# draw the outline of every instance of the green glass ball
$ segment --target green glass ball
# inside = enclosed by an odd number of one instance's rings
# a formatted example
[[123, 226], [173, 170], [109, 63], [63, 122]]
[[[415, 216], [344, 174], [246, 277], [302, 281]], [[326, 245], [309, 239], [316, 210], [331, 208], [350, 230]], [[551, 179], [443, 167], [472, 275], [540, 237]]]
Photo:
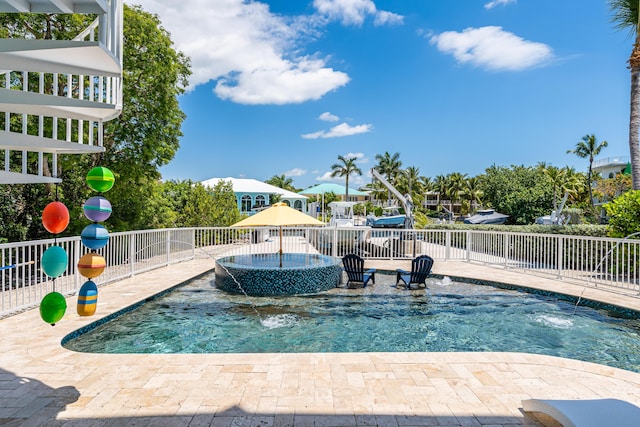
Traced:
[[44, 297], [40, 305], [40, 314], [42, 319], [53, 326], [64, 316], [67, 306], [66, 301], [63, 295], [57, 292], [51, 292]]
[[86, 177], [86, 181], [89, 187], [93, 190], [97, 192], [105, 192], [110, 190], [113, 186], [115, 181], [115, 177], [112, 171], [107, 168], [103, 167], [95, 167], [89, 171]]

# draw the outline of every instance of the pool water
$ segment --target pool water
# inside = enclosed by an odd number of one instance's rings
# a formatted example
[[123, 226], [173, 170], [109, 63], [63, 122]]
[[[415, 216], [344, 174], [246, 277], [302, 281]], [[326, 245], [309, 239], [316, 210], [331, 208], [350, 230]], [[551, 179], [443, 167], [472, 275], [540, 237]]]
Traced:
[[640, 320], [623, 314], [581, 306], [546, 296], [452, 281], [447, 278], [430, 280], [428, 289], [410, 291], [395, 288], [395, 276], [377, 274], [375, 285], [362, 289], [339, 288], [313, 295], [278, 297], [251, 297], [227, 293], [216, 288], [211, 275], [191, 282], [72, 339], [65, 339], [64, 347], [73, 351], [99, 353], [223, 353], [386, 352], [519, 352], [543, 354], [583, 360], [640, 372]]

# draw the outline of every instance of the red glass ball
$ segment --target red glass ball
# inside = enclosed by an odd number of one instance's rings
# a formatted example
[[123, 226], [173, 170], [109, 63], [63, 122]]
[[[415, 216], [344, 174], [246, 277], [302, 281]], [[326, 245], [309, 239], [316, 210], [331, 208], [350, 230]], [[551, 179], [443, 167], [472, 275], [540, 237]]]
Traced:
[[42, 222], [46, 230], [53, 234], [57, 234], [65, 230], [69, 224], [70, 218], [69, 212], [67, 208], [62, 202], [55, 201], [48, 204], [44, 209], [42, 215]]

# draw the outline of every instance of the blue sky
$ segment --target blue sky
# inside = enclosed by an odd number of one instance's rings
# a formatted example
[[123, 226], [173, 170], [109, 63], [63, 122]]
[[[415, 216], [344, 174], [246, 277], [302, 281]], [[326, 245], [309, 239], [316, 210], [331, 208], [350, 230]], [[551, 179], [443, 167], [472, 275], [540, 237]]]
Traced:
[[144, 9], [157, 14], [175, 42], [175, 47], [191, 57], [194, 73], [187, 93], [179, 98], [186, 115], [180, 149], [171, 164], [160, 168], [164, 179], [190, 179], [199, 181], [214, 177], [243, 177], [264, 180], [281, 173], [293, 178], [295, 187], [304, 188], [326, 181], [343, 182], [343, 178], [329, 179], [330, 168], [340, 155], [357, 157], [363, 176], [350, 178], [354, 186], [371, 181], [367, 171], [376, 164], [374, 156], [385, 152], [400, 153], [403, 167], [416, 166], [422, 175], [432, 177], [457, 172], [476, 176], [492, 165], [534, 165], [539, 162], [586, 171], [588, 162], [566, 153], [587, 133], [610, 143], [600, 157], [628, 155], [629, 75], [626, 65], [633, 41], [612, 26], [607, 0], [294, 0], [259, 1], [221, 0], [137, 0]]

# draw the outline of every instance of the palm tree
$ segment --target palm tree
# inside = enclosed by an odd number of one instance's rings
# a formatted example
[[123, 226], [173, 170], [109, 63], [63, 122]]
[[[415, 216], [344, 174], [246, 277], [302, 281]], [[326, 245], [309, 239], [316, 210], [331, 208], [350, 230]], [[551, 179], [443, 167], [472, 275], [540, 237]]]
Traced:
[[598, 144], [596, 136], [593, 134], [583, 136], [582, 140], [577, 143], [575, 150], [568, 150], [567, 153], [572, 153], [581, 158], [589, 158], [589, 165], [587, 179], [591, 209], [593, 210], [593, 200], [591, 184], [592, 186], [592, 167], [594, 159], [608, 144], [606, 140]]
[[400, 177], [402, 181], [403, 185], [403, 190], [406, 190], [405, 194], [408, 194], [413, 201], [414, 197], [414, 189], [419, 189], [420, 183], [419, 178], [420, 180], [419, 167], [411, 166], [401, 171]]
[[[438, 194], [439, 204], [442, 204], [442, 202], [446, 196], [447, 188], [447, 179], [445, 175], [437, 175], [433, 184], [433, 188]], [[450, 204], [449, 208], [452, 209], [452, 207]]]
[[293, 185], [293, 179], [282, 174], [283, 175], [275, 175], [265, 182], [268, 184], [293, 192], [297, 192], [297, 189]]
[[631, 75], [630, 113], [629, 130], [629, 146], [632, 171], [632, 181], [634, 190], [640, 190], [640, 147], [639, 143], [640, 115], [640, 31], [639, 21], [640, 17], [639, 10], [640, 5], [638, 0], [609, 0], [609, 6], [612, 13], [612, 20], [618, 29], [628, 29], [630, 33], [635, 39], [633, 48], [628, 63]]
[[349, 188], [349, 177], [354, 174], [361, 176], [363, 172], [357, 167], [356, 162], [357, 157], [352, 157], [346, 158], [340, 154], [337, 158], [341, 163], [336, 163], [331, 166], [332, 172], [330, 177], [337, 177], [335, 176], [345, 177], [345, 184], [346, 188], [345, 193], [345, 201], [349, 200], [348, 192]]
[[[397, 177], [400, 172], [402, 164], [399, 158], [400, 154], [397, 152], [392, 155], [388, 152], [385, 152], [384, 155], [376, 154], [374, 158], [378, 161], [378, 165], [374, 167], [378, 172], [385, 176], [386, 180], [392, 185], [396, 184], [395, 182]], [[388, 191], [388, 200], [391, 201], [390, 191]]]
[[454, 203], [460, 201], [462, 195], [466, 187], [467, 174], [463, 174], [458, 172], [453, 172], [447, 176], [447, 192], [453, 204]]
[[558, 168], [553, 166], [549, 166], [543, 171], [548, 180], [552, 187], [553, 193], [553, 207], [554, 211], [558, 212], [558, 200], [559, 194], [563, 194], [570, 189], [567, 183], [567, 170]]
[[477, 206], [477, 204], [481, 204], [481, 198], [484, 192], [479, 188], [481, 188], [480, 181], [479, 177], [471, 177], [466, 180], [466, 186], [464, 190], [463, 189], [463, 194], [468, 197], [469, 203], [469, 207], [472, 209], [475, 201]]

